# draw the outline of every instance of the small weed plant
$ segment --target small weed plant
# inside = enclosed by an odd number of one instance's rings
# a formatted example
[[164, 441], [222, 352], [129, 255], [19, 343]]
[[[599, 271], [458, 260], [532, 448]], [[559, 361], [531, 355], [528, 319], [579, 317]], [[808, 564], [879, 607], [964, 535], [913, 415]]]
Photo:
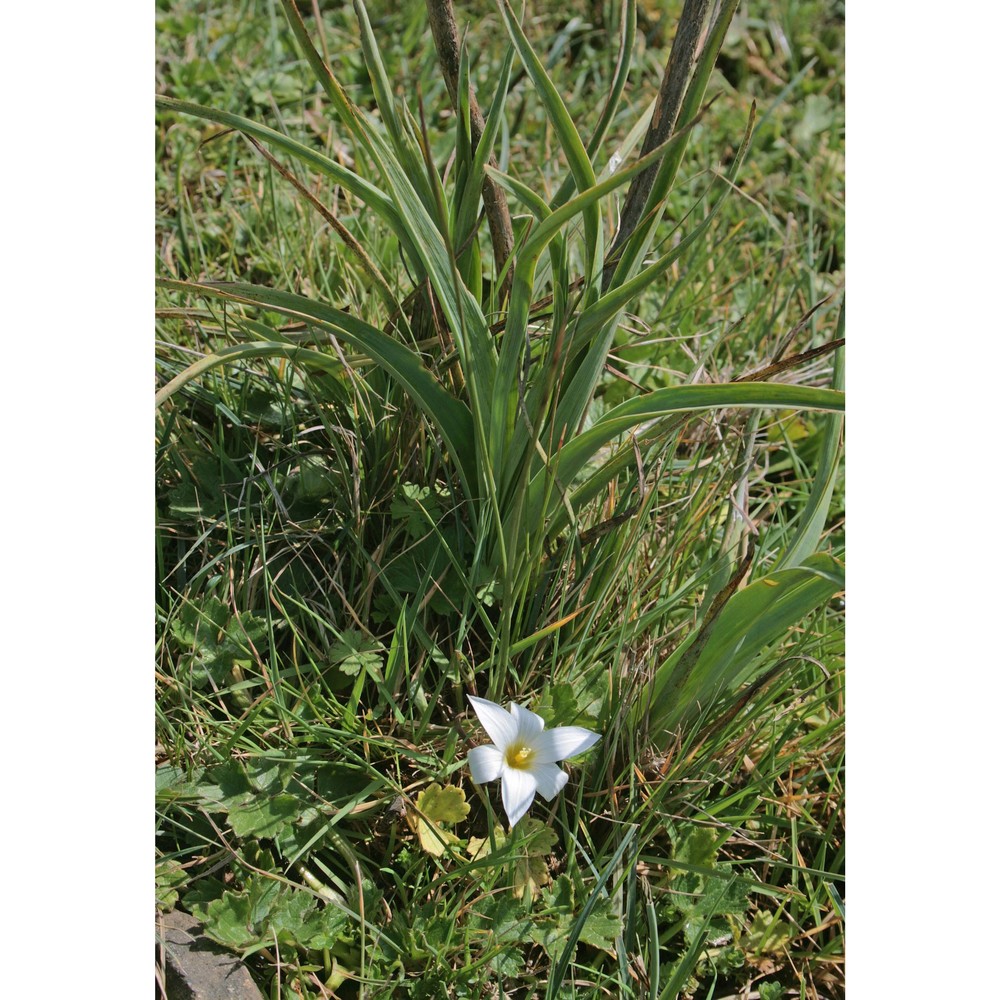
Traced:
[[497, 0], [454, 13], [449, 0], [386, 9], [245, 0], [227, 10], [160, 4], [159, 118], [157, 906], [192, 913], [214, 940], [240, 954], [271, 997], [531, 997], [840, 996], [843, 949], [842, 523], [843, 323], [837, 16], [805, 4], [782, 5], [757, 22], [730, 1], [690, 0], [652, 24], [633, 1], [588, 5], [579, 16]]

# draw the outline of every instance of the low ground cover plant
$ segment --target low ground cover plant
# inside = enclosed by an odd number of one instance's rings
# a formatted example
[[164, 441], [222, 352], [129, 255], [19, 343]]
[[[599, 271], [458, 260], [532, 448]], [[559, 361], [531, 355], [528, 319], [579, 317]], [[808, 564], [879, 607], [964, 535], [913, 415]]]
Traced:
[[633, 1], [591, 5], [579, 16], [499, 2], [456, 9], [438, 0], [397, 9], [245, 0], [231, 9], [163, 3], [159, 12], [157, 518], [157, 906], [195, 915], [211, 938], [242, 955], [271, 996], [576, 996], [841, 995], [843, 855], [843, 298], [838, 17], [817, 5], [776, 5], [757, 21], [733, 0], [690, 0], [653, 22]]

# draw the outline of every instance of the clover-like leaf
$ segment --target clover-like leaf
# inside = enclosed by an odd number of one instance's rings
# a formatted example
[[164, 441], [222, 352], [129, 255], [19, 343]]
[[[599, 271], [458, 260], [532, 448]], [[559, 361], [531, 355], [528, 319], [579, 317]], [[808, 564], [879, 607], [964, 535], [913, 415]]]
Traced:
[[390, 510], [393, 520], [404, 522], [410, 539], [418, 539], [425, 536], [441, 518], [440, 503], [430, 487], [417, 485], [412, 483], [402, 483], [400, 494], [391, 503]]

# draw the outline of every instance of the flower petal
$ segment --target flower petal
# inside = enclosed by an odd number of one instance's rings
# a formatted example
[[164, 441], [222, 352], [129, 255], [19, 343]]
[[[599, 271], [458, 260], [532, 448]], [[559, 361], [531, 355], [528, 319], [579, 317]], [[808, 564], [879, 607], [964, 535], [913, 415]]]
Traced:
[[568, 781], [568, 774], [553, 763], [535, 764], [531, 771], [537, 783], [538, 791], [548, 802], [555, 798]]
[[504, 806], [511, 828], [521, 819], [528, 810], [536, 792], [537, 783], [532, 771], [506, 767], [503, 772], [502, 779], [502, 797]]
[[538, 764], [558, 762], [583, 752], [599, 741], [600, 735], [581, 727], [570, 726], [557, 728], [540, 733], [535, 740], [536, 760]]
[[544, 720], [538, 715], [523, 707], [511, 702], [510, 714], [517, 726], [516, 739], [520, 742], [534, 746], [544, 727]]
[[503, 755], [494, 745], [483, 745], [470, 750], [468, 756], [468, 764], [473, 782], [479, 784], [495, 780], [500, 777], [503, 767]]
[[514, 719], [500, 705], [478, 697], [467, 695], [468, 699], [475, 711], [481, 723], [493, 742], [502, 753], [517, 735], [517, 725]]

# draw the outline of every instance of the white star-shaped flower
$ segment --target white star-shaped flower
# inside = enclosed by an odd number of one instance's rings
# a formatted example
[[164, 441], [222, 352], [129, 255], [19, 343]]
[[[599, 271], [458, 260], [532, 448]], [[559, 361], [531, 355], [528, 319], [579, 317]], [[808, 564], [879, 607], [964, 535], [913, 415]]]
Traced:
[[468, 762], [473, 781], [478, 784], [501, 779], [503, 804], [512, 828], [527, 812], [537, 790], [550, 802], [568, 782], [568, 774], [557, 766], [558, 762], [577, 755], [590, 748], [600, 739], [600, 735], [581, 727], [571, 726], [544, 730], [544, 719], [529, 710], [512, 702], [509, 713], [496, 703], [469, 695], [469, 700], [494, 745], [477, 746], [469, 751]]

